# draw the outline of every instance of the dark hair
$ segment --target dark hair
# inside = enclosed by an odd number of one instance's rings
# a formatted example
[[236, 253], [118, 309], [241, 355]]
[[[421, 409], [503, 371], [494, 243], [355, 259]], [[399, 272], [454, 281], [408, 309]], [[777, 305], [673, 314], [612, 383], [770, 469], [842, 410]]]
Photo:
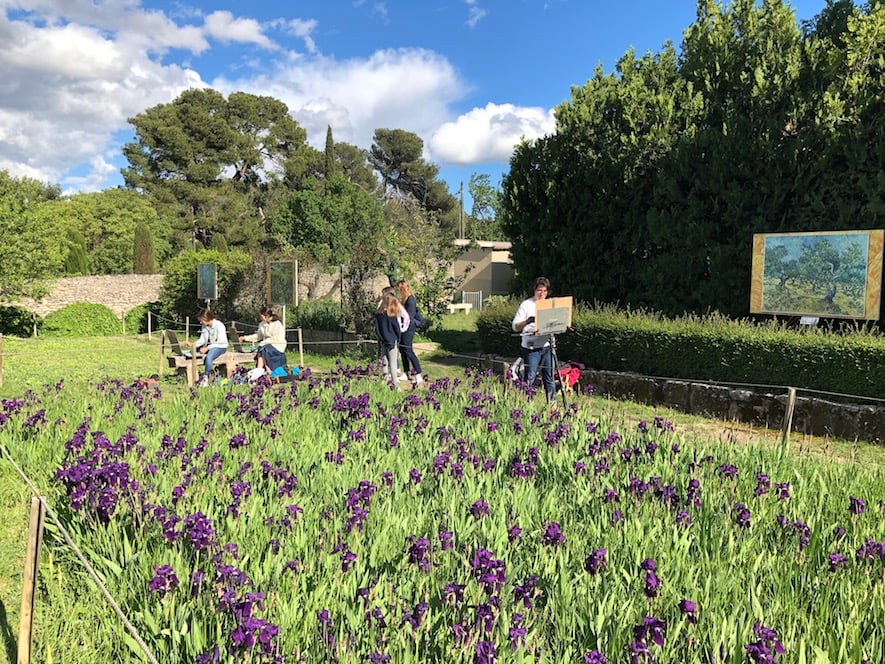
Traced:
[[214, 314], [208, 309], [201, 309], [199, 312], [197, 317], [199, 321], [212, 322], [215, 318]]
[[549, 292], [550, 288], [550, 284], [549, 280], [545, 277], [539, 277], [534, 280], [533, 285], [533, 291], [537, 289], [540, 286], [544, 286]]
[[269, 306], [264, 306], [259, 312], [259, 316], [266, 316], [270, 318], [274, 321], [279, 320], [278, 316], [273, 308]]

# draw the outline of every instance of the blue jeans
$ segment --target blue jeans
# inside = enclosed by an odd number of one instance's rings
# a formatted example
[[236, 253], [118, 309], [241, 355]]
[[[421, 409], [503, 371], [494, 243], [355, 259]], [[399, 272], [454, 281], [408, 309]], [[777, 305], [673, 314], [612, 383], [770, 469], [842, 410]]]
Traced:
[[227, 348], [209, 348], [204, 357], [204, 375], [208, 376], [212, 371], [215, 359], [227, 352]]
[[553, 373], [553, 357], [550, 346], [545, 346], [533, 349], [521, 348], [523, 360], [526, 366], [526, 382], [532, 386], [540, 370], [543, 384], [548, 401], [555, 401], [556, 389]]
[[413, 348], [413, 341], [415, 334], [415, 326], [411, 324], [407, 331], [403, 333], [399, 347], [401, 355], [403, 372], [407, 374], [413, 372], [416, 374], [421, 374], [421, 366]]

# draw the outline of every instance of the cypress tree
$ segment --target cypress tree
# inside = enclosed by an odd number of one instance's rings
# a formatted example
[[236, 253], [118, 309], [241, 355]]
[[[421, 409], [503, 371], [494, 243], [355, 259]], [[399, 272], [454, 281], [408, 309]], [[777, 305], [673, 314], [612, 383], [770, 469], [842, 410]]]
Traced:
[[68, 252], [65, 259], [64, 267], [66, 275], [89, 275], [90, 271], [88, 257], [86, 251], [86, 240], [82, 233], [74, 229], [67, 231], [68, 248]]
[[149, 230], [145, 225], [140, 223], [135, 227], [133, 258], [133, 272], [136, 274], [153, 274], [157, 272], [157, 267], [152, 238]]

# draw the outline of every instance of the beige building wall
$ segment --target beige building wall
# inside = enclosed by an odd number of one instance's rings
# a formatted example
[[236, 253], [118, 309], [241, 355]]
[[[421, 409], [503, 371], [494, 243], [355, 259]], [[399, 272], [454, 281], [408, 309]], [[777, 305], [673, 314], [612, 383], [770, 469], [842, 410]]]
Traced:
[[455, 278], [464, 277], [464, 281], [459, 290], [470, 292], [482, 292], [483, 296], [507, 294], [510, 280], [513, 274], [510, 252], [511, 243], [503, 242], [455, 240], [455, 246], [465, 248], [452, 265], [451, 276]]

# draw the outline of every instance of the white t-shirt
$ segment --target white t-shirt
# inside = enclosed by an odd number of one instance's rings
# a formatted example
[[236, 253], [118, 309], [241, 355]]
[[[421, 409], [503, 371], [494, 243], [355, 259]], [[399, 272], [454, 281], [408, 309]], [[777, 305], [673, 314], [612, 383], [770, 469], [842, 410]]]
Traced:
[[[521, 347], [528, 349], [549, 346], [549, 337], [546, 335], [538, 335], [534, 334], [538, 328], [534, 322], [526, 325], [521, 332]], [[512, 330], [518, 331], [516, 325], [521, 323], [536, 315], [536, 302], [533, 296], [522, 302], [519, 306], [512, 322]]]

